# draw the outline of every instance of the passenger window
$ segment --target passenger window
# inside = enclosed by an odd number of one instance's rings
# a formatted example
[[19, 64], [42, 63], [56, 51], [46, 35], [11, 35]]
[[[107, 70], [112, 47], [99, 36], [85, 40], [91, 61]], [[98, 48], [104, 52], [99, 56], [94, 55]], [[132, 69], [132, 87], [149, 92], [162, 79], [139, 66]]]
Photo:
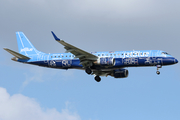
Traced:
[[141, 54], [142, 55], [143, 55], [142, 51]]
[[123, 57], [123, 52], [122, 55]]
[[119, 53], [118, 56], [120, 55]]
[[71, 55], [68, 56], [71, 57]]
[[112, 56], [112, 54], [109, 55]]
[[108, 56], [108, 54], [105, 55]]
[[97, 55], [100, 56], [100, 54]]
[[116, 56], [116, 54], [113, 55]]
[[64, 57], [63, 55], [62, 57]]
[[50, 57], [53, 58], [53, 56]]
[[101, 55], [104, 56], [104, 54]]
[[55, 57], [56, 59], [56, 56]]

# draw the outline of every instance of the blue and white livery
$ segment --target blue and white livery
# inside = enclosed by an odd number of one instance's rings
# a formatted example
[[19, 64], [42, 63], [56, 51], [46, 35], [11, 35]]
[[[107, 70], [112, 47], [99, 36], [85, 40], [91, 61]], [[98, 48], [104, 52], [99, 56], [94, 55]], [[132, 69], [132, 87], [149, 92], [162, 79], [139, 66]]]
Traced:
[[3, 48], [8, 52], [11, 53], [14, 57], [13, 56], [12, 60], [24, 63], [35, 65], [52, 68], [65, 69], [78, 69], [85, 70], [86, 73], [90, 75], [94, 75], [97, 82], [100, 82], [101, 80], [100, 76], [111, 76], [115, 78], [127, 78], [129, 73], [127, 69], [123, 68], [130, 67], [156, 66], [157, 68], [157, 72], [156, 72], [159, 76], [160, 72], [158, 71], [162, 66], [169, 65], [170, 65], [178, 63], [178, 60], [171, 56], [171, 55], [164, 51], [158, 50], [147, 50], [120, 51], [112, 52], [114, 51], [102, 52], [94, 52], [90, 53], [76, 47], [62, 40], [61, 40], [52, 32], [53, 36], [57, 42], [58, 42], [63, 45], [67, 52], [63, 53], [59, 53], [47, 54], [39, 51], [35, 48], [24, 34], [23, 32], [16, 32], [16, 34], [18, 45], [19, 52], [16, 52], [7, 48]]

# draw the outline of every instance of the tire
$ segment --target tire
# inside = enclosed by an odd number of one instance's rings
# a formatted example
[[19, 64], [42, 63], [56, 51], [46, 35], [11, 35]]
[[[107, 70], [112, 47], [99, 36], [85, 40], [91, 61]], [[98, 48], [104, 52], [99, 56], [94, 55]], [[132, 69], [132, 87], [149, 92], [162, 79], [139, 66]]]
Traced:
[[160, 73], [159, 71], [156, 72], [158, 76]]
[[90, 75], [92, 72], [93, 71], [89, 68], [86, 68], [85, 72]]
[[96, 76], [95, 79], [98, 83], [99, 82], [101, 81], [101, 78], [98, 76]]

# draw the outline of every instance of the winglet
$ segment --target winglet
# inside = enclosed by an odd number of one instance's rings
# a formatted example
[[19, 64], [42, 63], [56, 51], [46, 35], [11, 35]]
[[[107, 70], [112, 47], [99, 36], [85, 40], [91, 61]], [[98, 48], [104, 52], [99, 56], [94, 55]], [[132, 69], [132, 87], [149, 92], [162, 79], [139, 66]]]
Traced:
[[60, 41], [60, 39], [55, 35], [53, 31], [51, 31], [52, 34], [55, 39], [55, 40]]

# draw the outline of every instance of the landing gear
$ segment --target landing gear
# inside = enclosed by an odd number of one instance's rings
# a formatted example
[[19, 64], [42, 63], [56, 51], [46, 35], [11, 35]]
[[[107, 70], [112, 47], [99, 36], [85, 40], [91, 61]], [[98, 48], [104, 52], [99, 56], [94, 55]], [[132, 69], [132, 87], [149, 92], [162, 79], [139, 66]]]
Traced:
[[161, 65], [157, 65], [157, 72], [156, 72], [158, 76], [160, 74], [159, 70], [158, 72], [159, 68], [163, 68], [162, 67]]
[[92, 72], [93, 71], [89, 68], [87, 68], [86, 67], [85, 72], [90, 75]]
[[158, 76], [160, 73], [159, 71], [156, 72]]
[[95, 76], [95, 80], [98, 82], [102, 81], [100, 80], [102, 79], [98, 76]]

